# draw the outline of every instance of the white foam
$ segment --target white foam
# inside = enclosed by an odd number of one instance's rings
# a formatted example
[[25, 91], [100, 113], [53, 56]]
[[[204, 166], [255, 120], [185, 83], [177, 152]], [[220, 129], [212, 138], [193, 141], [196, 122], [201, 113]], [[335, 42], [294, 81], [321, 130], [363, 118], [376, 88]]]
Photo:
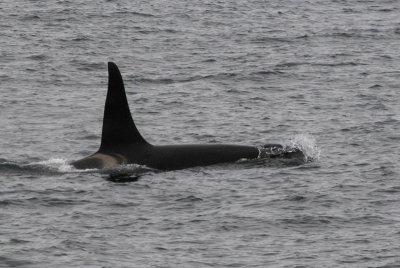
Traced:
[[44, 166], [52, 170], [58, 171], [64, 173], [77, 171], [74, 167], [69, 164], [68, 160], [60, 158], [51, 158], [48, 160], [32, 163], [32, 165], [39, 165]]
[[305, 157], [305, 161], [309, 162], [310, 161], [318, 161], [320, 156], [321, 150], [318, 148], [316, 140], [313, 135], [307, 134], [296, 134], [289, 142], [288, 147], [294, 148], [298, 149], [302, 151]]

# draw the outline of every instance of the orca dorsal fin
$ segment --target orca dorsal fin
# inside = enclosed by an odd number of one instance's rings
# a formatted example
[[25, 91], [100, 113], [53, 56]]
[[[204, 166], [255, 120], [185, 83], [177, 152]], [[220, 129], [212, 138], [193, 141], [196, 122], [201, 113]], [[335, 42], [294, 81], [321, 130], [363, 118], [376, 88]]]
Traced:
[[131, 143], [147, 144], [146, 140], [141, 135], [137, 129], [131, 115], [121, 74], [116, 64], [109, 61], [108, 66], [109, 77], [108, 84], [108, 89], [105, 106], [100, 150], [111, 148], [116, 145]]

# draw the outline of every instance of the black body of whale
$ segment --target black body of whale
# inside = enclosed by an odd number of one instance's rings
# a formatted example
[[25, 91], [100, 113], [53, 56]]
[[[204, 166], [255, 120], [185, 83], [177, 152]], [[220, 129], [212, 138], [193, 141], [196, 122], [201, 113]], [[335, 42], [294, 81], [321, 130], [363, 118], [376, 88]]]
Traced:
[[163, 170], [174, 170], [188, 168], [198, 166], [206, 166], [221, 163], [234, 162], [243, 159], [252, 159], [269, 157], [274, 158], [278, 157], [289, 158], [302, 156], [302, 152], [296, 149], [291, 151], [285, 151], [281, 145], [277, 144], [268, 144], [261, 147], [236, 145], [218, 144], [167, 145], [163, 146], [152, 145], [145, 140], [136, 128], [129, 109], [122, 77], [116, 64], [109, 62], [108, 67], [109, 77], [107, 94], [104, 113], [101, 143], [99, 150], [94, 154], [80, 160], [71, 163], [76, 169], [94, 169], [112, 168], [118, 165], [131, 164], [135, 164], [144, 165], [148, 167]]

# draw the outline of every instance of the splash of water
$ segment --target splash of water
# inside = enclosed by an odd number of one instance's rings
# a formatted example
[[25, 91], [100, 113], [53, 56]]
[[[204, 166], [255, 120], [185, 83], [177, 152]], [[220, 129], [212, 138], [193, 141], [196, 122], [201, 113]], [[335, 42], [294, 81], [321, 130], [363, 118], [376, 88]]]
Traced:
[[6, 160], [0, 161], [0, 172], [5, 173], [21, 173], [26, 174], [24, 173], [35, 174], [43, 174], [41, 175], [47, 174], [51, 175], [52, 174], [72, 172], [74, 168], [68, 164], [67, 160], [56, 158], [52, 158], [45, 161], [27, 162], [29, 163], [23, 162], [10, 161]]
[[70, 165], [66, 159], [58, 158], [50, 158], [50, 159], [43, 161], [32, 163], [29, 165], [39, 166], [43, 166], [48, 169], [52, 171], [57, 171], [62, 173], [66, 173], [75, 171], [73, 167]]
[[[86, 172], [99, 172], [99, 169], [90, 169], [80, 170], [73, 167], [68, 160], [60, 158], [51, 158], [48, 160], [42, 161], [30, 164], [37, 166], [43, 166], [47, 169], [58, 172], [63, 173]], [[101, 170], [101, 173], [109, 174], [122, 173], [142, 173], [151, 169], [144, 166], [139, 165], [135, 164], [124, 165], [118, 166], [108, 169]]]
[[302, 151], [304, 155], [306, 163], [307, 162], [318, 161], [320, 156], [321, 150], [318, 148], [316, 140], [312, 135], [308, 134], [297, 134], [287, 143], [289, 144], [285, 144], [285, 147], [290, 148], [298, 149]]
[[112, 174], [113, 176], [117, 174], [130, 175], [135, 174], [133, 175], [143, 174], [154, 171], [154, 170], [145, 166], [135, 164], [131, 164], [118, 166], [112, 168], [99, 170], [100, 169], [89, 169], [81, 170], [77, 169], [71, 165], [69, 160], [61, 158], [51, 158], [47, 160], [37, 161], [25, 163], [10, 161], [0, 158], [0, 173], [20, 173], [39, 174], [43, 175], [47, 174], [49, 175], [69, 173], [93, 173]]

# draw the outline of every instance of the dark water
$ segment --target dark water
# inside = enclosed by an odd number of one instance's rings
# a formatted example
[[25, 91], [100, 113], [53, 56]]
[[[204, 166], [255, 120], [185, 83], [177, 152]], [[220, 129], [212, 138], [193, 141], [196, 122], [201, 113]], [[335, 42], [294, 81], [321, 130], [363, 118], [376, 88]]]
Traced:
[[[0, 267], [400, 267], [400, 73], [400, 1], [64, 1], [7, 1], [0, 2], [0, 183]], [[107, 79], [106, 61], [115, 60], [123, 73], [133, 116], [143, 135], [153, 144], [208, 143], [263, 144], [267, 142], [297, 143], [316, 160], [302, 165], [276, 162], [247, 162], [170, 172], [153, 172], [143, 167], [131, 166], [104, 172], [77, 172], [67, 162], [90, 154], [98, 148]], [[115, 183], [114, 174], [129, 174]]]

